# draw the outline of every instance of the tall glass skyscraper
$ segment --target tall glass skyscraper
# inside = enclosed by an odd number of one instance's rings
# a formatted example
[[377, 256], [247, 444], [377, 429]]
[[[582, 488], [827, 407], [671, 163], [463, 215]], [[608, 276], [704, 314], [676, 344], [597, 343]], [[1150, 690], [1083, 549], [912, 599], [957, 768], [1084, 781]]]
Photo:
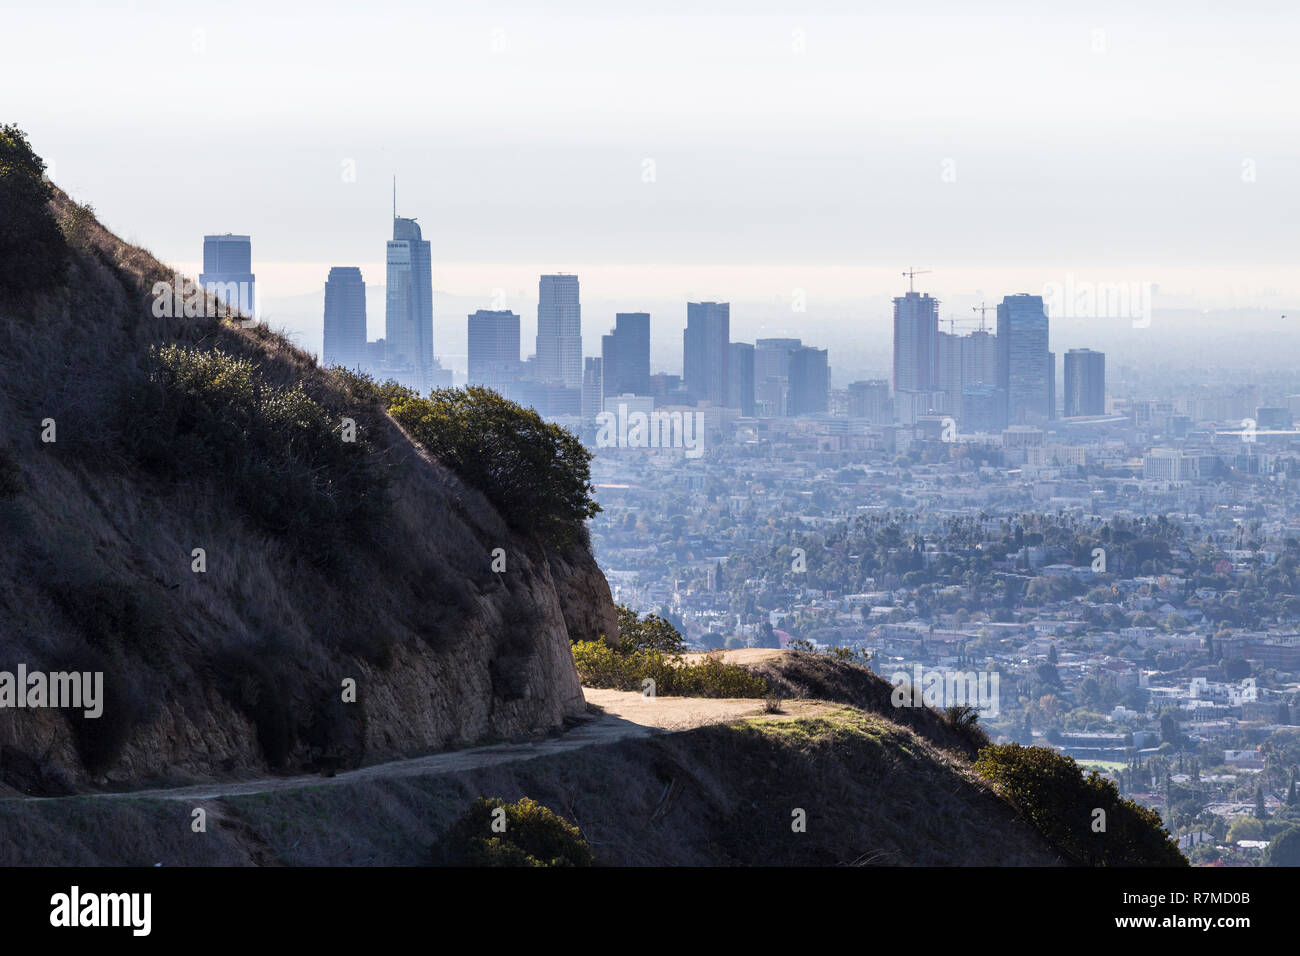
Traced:
[[613, 396], [627, 394], [650, 395], [650, 315], [646, 313], [616, 313], [616, 327], [601, 339], [603, 394]]
[[366, 338], [367, 330], [365, 284], [360, 269], [356, 267], [332, 267], [325, 286], [323, 360], [326, 366], [336, 365], [355, 370], [366, 367]]
[[811, 347], [802, 347], [790, 353], [789, 366], [789, 390], [787, 402], [787, 415], [794, 416], [827, 412], [829, 399], [830, 372], [828, 362], [828, 350]]
[[468, 317], [468, 384], [485, 385], [503, 393], [521, 375], [520, 348], [520, 316], [508, 310], [496, 311], [480, 310]]
[[688, 303], [687, 326], [683, 334], [683, 353], [684, 385], [692, 400], [725, 407], [728, 399], [729, 365], [729, 303], [703, 302]]
[[561, 382], [566, 388], [581, 389], [583, 374], [579, 280], [576, 275], [557, 274], [540, 276], [536, 349], [536, 378], [543, 382]]
[[967, 389], [985, 385], [995, 385], [997, 378], [996, 336], [986, 331], [975, 331], [963, 336], [941, 332], [937, 333], [938, 377], [937, 386], [945, 395], [944, 411], [963, 421], [963, 397]]
[[256, 316], [255, 277], [251, 270], [251, 239], [248, 235], [221, 234], [204, 236], [203, 267], [199, 280], [201, 287], [230, 307], [251, 318]]
[[1049, 324], [1042, 297], [1025, 294], [1005, 296], [997, 308], [998, 397], [1003, 413], [1002, 418], [1006, 424], [1031, 424], [1049, 420], [1052, 413], [1053, 385], [1048, 343], [1049, 337]]
[[779, 417], [787, 414], [790, 366], [790, 358], [793, 352], [803, 347], [801, 340], [796, 338], [767, 338], [755, 340], [754, 360], [755, 414], [768, 417]]
[[433, 357], [433, 310], [430, 244], [422, 239], [421, 230], [415, 220], [394, 216], [393, 240], [387, 243], [385, 362], [388, 372], [403, 383], [424, 390], [432, 385]]
[[590, 421], [603, 411], [604, 403], [603, 378], [603, 357], [585, 357], [584, 362], [584, 369], [581, 408], [582, 419]]
[[755, 345], [747, 343], [732, 342], [729, 346], [729, 358], [728, 407], [739, 409], [742, 416], [753, 417], [755, 413], [756, 390], [755, 385]]
[[895, 391], [933, 391], [939, 388], [938, 321], [938, 301], [927, 294], [910, 291], [905, 296], [894, 298], [893, 383]]
[[1105, 353], [1084, 348], [1067, 350], [1064, 359], [1064, 413], [1065, 417], [1086, 416], [1096, 416], [1105, 414]]

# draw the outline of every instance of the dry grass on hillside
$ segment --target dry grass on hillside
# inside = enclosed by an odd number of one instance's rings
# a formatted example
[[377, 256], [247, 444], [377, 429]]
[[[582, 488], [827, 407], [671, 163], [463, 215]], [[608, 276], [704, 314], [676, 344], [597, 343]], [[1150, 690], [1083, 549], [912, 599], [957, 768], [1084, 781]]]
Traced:
[[931, 707], [896, 707], [893, 702], [894, 686], [868, 668], [857, 663], [837, 660], [829, 655], [803, 651], [790, 651], [778, 657], [749, 665], [749, 669], [766, 679], [772, 694], [784, 698], [811, 698], [847, 704], [913, 730], [935, 745], [973, 759], [988, 741], [982, 729], [955, 727], [941, 711]]

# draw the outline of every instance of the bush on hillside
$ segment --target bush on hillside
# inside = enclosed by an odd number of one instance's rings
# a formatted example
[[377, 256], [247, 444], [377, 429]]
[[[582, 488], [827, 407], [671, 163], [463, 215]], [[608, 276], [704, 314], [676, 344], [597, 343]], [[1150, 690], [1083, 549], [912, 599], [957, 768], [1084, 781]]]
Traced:
[[592, 456], [577, 438], [562, 428], [545, 422], [533, 409], [526, 409], [485, 388], [437, 389], [426, 400], [415, 391], [392, 380], [380, 383], [366, 373], [335, 367], [351, 399], [388, 412], [435, 458], [484, 495], [512, 526], [527, 533], [536, 533], [560, 549], [585, 540], [585, 521], [601, 510], [591, 496], [589, 463]]
[[536, 534], [557, 547], [565, 548], [580, 540], [583, 523], [600, 511], [591, 494], [589, 462], [592, 456], [576, 436], [561, 427], [545, 422], [534, 410], [521, 407], [489, 389], [471, 386], [463, 389], [435, 389], [427, 400], [393, 388], [388, 412], [433, 456], [488, 498], [510, 525], [525, 533]]
[[69, 256], [66, 240], [49, 205], [54, 195], [53, 187], [44, 177], [46, 165], [32, 149], [24, 132], [14, 125], [0, 126], [0, 225], [0, 292], [25, 294], [57, 287], [64, 281]]
[[651, 648], [626, 653], [612, 648], [604, 640], [576, 642], [573, 646], [574, 659], [582, 683], [589, 687], [644, 691], [644, 680], [652, 680], [655, 695], [721, 698], [764, 698], [768, 692], [767, 681], [738, 665], [726, 664], [712, 654], [697, 664], [689, 664], [678, 655]]
[[418, 398], [418, 392], [391, 379], [381, 383], [368, 373], [335, 365], [330, 370], [341, 380], [350, 399], [355, 401], [368, 403], [377, 410], [386, 411], [396, 404]]
[[618, 628], [622, 654], [628, 654], [644, 650], [657, 650], [672, 654], [683, 653], [686, 649], [686, 643], [682, 635], [669, 621], [655, 614], [648, 614], [643, 618], [631, 607], [621, 604], [616, 606]]
[[475, 866], [584, 867], [593, 865], [593, 854], [578, 829], [545, 806], [526, 797], [510, 804], [498, 798], [479, 797], [466, 814], [450, 827], [432, 849], [435, 863], [448, 866]]
[[82, 204], [70, 199], [59, 221], [60, 227], [70, 247], [83, 251], [88, 249], [96, 222], [95, 210], [92, 204]]
[[241, 509], [264, 531], [300, 540], [319, 563], [331, 564], [343, 544], [365, 530], [386, 508], [385, 478], [369, 441], [358, 428], [354, 441], [344, 441], [341, 421], [307, 395], [300, 383], [286, 388], [268, 383], [254, 362], [221, 351], [172, 346], [152, 349], [149, 381], [123, 399], [126, 407], [125, 443], [139, 461], [157, 473], [180, 481], [206, 475], [218, 478]]
[[865, 648], [851, 648], [843, 646], [820, 647], [804, 637], [790, 641], [785, 648], [792, 652], [800, 652], [822, 654], [836, 660], [869, 666], [874, 657], [873, 652]]
[[[1094, 771], [1085, 778], [1079, 765], [1071, 758], [1049, 749], [1014, 744], [988, 746], [981, 750], [974, 768], [1001, 794], [1010, 800], [1056, 849], [1075, 863], [1092, 866], [1187, 866], [1186, 861], [1156, 812], [1120, 797], [1114, 784]], [[1105, 830], [1096, 830], [1098, 809], [1104, 811]]]

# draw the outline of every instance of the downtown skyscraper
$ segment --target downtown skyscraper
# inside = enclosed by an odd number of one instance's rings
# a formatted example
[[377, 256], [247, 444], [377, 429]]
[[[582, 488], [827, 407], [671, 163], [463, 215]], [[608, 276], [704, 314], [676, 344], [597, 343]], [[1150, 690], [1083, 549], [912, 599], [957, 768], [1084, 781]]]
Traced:
[[199, 277], [201, 287], [231, 309], [249, 317], [256, 317], [255, 278], [251, 268], [251, 238], [247, 235], [222, 234], [204, 236], [203, 269]]
[[938, 373], [937, 388], [944, 393], [944, 411], [953, 416], [960, 422], [964, 422], [966, 392], [974, 391], [977, 398], [982, 398], [986, 389], [995, 387], [997, 379], [997, 341], [994, 335], [984, 330], [962, 335], [940, 332], [937, 336]]
[[617, 313], [615, 328], [601, 339], [603, 394], [613, 396], [628, 394], [650, 395], [650, 315], [646, 313]]
[[504, 394], [521, 373], [520, 350], [520, 316], [508, 310], [495, 311], [479, 310], [467, 318], [468, 367], [467, 384], [488, 386]]
[[765, 338], [756, 340], [754, 358], [755, 413], [761, 417], [783, 417], [787, 411], [791, 354], [804, 346], [799, 338]]
[[581, 389], [583, 380], [580, 295], [578, 276], [569, 274], [557, 274], [540, 276], [536, 342], [535, 377], [539, 382], [562, 383], [566, 388]]
[[1105, 414], [1105, 353], [1083, 348], [1068, 350], [1064, 357], [1064, 417], [1087, 416], [1097, 416]]
[[434, 366], [433, 349], [433, 308], [430, 243], [422, 239], [421, 231], [415, 219], [397, 217], [394, 208], [393, 239], [387, 243], [385, 358], [386, 371], [402, 383], [423, 390], [431, 386]]
[[323, 345], [323, 360], [326, 367], [335, 365], [354, 370], [366, 368], [366, 337], [367, 331], [365, 283], [358, 267], [332, 267], [325, 286]]
[[688, 303], [687, 326], [683, 333], [683, 356], [684, 386], [692, 401], [724, 406], [728, 402], [730, 323], [729, 303], [703, 302]]
[[734, 342], [729, 344], [729, 356], [728, 407], [739, 409], [741, 416], [750, 417], [755, 415], [756, 388], [755, 383], [755, 345], [748, 343]]
[[893, 386], [895, 391], [929, 392], [939, 389], [938, 312], [939, 301], [926, 294], [909, 291], [906, 295], [894, 298], [893, 357]]
[[791, 351], [789, 358], [789, 387], [786, 412], [790, 417], [809, 414], [825, 413], [828, 409], [830, 386], [830, 371], [828, 363], [828, 350], [805, 346]]
[[997, 388], [1002, 420], [1007, 424], [1036, 424], [1049, 420], [1053, 414], [1054, 396], [1054, 364], [1049, 348], [1049, 324], [1042, 297], [1024, 294], [1006, 296], [997, 308]]

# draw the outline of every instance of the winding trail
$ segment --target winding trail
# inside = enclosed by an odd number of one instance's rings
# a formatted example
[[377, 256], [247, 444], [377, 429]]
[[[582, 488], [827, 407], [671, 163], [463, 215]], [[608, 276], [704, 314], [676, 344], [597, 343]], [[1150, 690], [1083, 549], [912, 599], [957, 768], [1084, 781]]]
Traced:
[[106, 799], [143, 798], [195, 801], [312, 787], [339, 785], [381, 778], [438, 775], [557, 754], [631, 738], [684, 731], [708, 725], [761, 716], [788, 719], [812, 716], [838, 709], [838, 705], [820, 701], [782, 701], [780, 714], [766, 714], [763, 700], [668, 697], [645, 697], [637, 692], [584, 688], [586, 701], [602, 710], [567, 731], [534, 741], [489, 745], [385, 762], [327, 776], [316, 773], [238, 781], [222, 781], [171, 788], [77, 795]]

